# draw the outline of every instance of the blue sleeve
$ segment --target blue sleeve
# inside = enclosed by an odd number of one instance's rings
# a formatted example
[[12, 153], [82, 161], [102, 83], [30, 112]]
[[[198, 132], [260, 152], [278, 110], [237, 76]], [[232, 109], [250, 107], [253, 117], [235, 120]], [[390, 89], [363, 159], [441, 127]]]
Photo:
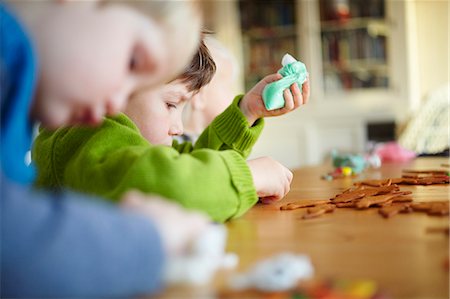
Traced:
[[39, 193], [35, 190], [10, 183], [2, 176], [1, 191], [1, 297], [25, 297], [29, 298], [60, 297], [127, 297], [158, 292], [161, 286], [162, 270], [164, 259], [161, 241], [155, 228], [150, 221], [145, 218], [92, 199], [87, 200], [76, 194], [51, 194]]
[[33, 164], [27, 165], [25, 162], [26, 153], [31, 149], [33, 122], [30, 118], [30, 109], [35, 93], [35, 87], [37, 79], [37, 58], [34, 53], [32, 44], [25, 31], [14, 15], [4, 5], [4, 1], [0, 1], [0, 105], [1, 111], [0, 124], [0, 141], [1, 163], [2, 171], [9, 179], [26, 184], [31, 184], [35, 178], [35, 170]]

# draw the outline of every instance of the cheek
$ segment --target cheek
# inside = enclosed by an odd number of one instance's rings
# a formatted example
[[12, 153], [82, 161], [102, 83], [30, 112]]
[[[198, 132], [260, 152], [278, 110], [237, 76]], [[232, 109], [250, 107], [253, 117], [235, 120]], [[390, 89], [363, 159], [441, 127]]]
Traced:
[[[61, 63], [60, 67], [54, 67], [51, 72], [43, 74], [41, 85], [44, 96], [54, 98], [58, 98], [65, 101], [72, 101], [76, 104], [94, 105], [101, 103], [105, 104], [109, 101], [116, 99], [121, 103], [126, 95], [123, 95], [127, 82], [127, 75], [123, 68], [113, 64], [109, 67], [100, 62], [95, 62], [98, 64], [88, 68], [83, 68], [81, 64], [74, 63], [69, 65], [65, 65]], [[63, 69], [65, 70], [64, 75], [59, 71]], [[55, 85], [53, 82], [59, 82]]]
[[[91, 52], [84, 54], [84, 60], [76, 59], [82, 54], [73, 53], [70, 64], [60, 63], [65, 66], [59, 69], [64, 70], [64, 75], [57, 71], [52, 73], [53, 82], [59, 82], [59, 93], [64, 97], [86, 103], [96, 103], [108, 101], [110, 97], [122, 91], [127, 82], [129, 76], [126, 64], [126, 59], [127, 55], [121, 50], [105, 50], [104, 52], [97, 50], [90, 50]], [[82, 48], [80, 52], [84, 51], [89, 52], [89, 50]]]
[[167, 141], [169, 137], [168, 132], [168, 126], [165, 119], [161, 118], [162, 119], [154, 119], [150, 121], [145, 122], [142, 126], [141, 132], [144, 138], [148, 140], [151, 144], [158, 145], [168, 145]]
[[143, 137], [147, 140], [152, 144], [156, 145], [163, 144], [167, 144], [168, 136], [168, 125], [167, 116], [164, 115], [164, 111], [158, 111], [141, 109], [132, 113], [128, 114], [138, 127]]
[[[106, 101], [118, 94], [123, 93], [125, 89], [131, 89], [126, 87], [129, 82], [129, 78], [126, 69], [118, 63], [117, 64], [113, 63], [108, 65], [108, 63], [99, 60], [93, 67], [92, 71], [88, 74], [83, 74], [81, 69], [78, 73], [79, 76], [78, 81], [81, 88], [80, 92], [82, 98], [91, 101]], [[114, 59], [109, 61], [115, 61]]]

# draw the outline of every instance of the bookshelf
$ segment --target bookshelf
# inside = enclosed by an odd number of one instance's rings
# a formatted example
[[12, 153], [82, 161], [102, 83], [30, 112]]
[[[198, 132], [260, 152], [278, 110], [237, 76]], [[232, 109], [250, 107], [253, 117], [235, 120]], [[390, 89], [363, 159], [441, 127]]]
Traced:
[[303, 30], [298, 28], [299, 10], [311, 11], [307, 7], [315, 4], [317, 13], [315, 22], [319, 24], [321, 63], [321, 85], [325, 93], [336, 91], [348, 91], [362, 89], [388, 89], [390, 85], [388, 42], [390, 27], [387, 20], [385, 0], [333, 0], [299, 1], [291, 0], [273, 1], [240, 0], [239, 5], [241, 24], [243, 37], [245, 85], [247, 90], [266, 75], [277, 71], [280, 67], [280, 57], [287, 52], [301, 58], [299, 48], [313, 40], [303, 40], [303, 44], [299, 40]]
[[314, 100], [318, 109], [332, 115], [343, 114], [348, 110], [355, 110], [365, 118], [388, 118], [400, 122], [404, 120], [405, 111], [417, 105], [417, 95], [415, 91], [417, 82], [417, 61], [413, 60], [415, 49], [415, 38], [412, 30], [415, 26], [413, 6], [409, 1], [385, 0], [300, 0], [296, 2], [298, 54], [308, 67], [311, 77], [311, 86], [314, 93]]
[[370, 0], [366, 1], [354, 0], [326, 0], [319, 1], [320, 9], [320, 23], [324, 84], [325, 91], [340, 90], [348, 90], [366, 88], [389, 88], [387, 49], [387, 40], [389, 33], [389, 28], [386, 18], [384, 0]]
[[245, 87], [248, 90], [264, 77], [269, 74], [275, 72], [281, 67], [280, 62], [281, 57], [286, 53], [297, 53], [297, 34], [295, 8], [295, 0], [290, 0], [272, 1], [242, 0], [239, 3], [241, 26], [243, 38]]

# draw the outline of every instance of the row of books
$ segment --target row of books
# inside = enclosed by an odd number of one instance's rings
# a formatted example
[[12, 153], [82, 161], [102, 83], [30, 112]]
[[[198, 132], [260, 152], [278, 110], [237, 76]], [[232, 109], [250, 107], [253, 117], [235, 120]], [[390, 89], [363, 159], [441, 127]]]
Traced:
[[353, 18], [369, 17], [380, 18], [384, 18], [385, 14], [385, 0], [320, 0], [320, 15], [321, 21], [329, 21], [336, 20], [345, 21], [346, 19]]
[[262, 28], [291, 25], [295, 24], [295, 0], [266, 0], [262, 1], [254, 0], [241, 0], [239, 2], [241, 22], [241, 26], [244, 31], [250, 30], [254, 28]]
[[389, 80], [387, 76], [376, 72], [364, 72], [363, 76], [357, 72], [353, 72], [341, 71], [343, 72], [331, 73], [324, 73], [324, 85], [326, 91], [329, 92], [343, 90], [359, 89], [370, 88], [387, 88], [389, 84]]
[[368, 33], [366, 28], [353, 30], [322, 33], [322, 55], [325, 63], [338, 63], [348, 61], [365, 59], [381, 61], [386, 61], [386, 36], [373, 36]]

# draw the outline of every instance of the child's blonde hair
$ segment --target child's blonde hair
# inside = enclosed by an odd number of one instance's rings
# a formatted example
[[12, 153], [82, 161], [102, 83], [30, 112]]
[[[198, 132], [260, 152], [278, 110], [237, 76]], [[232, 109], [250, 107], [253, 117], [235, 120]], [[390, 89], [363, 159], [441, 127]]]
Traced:
[[[169, 43], [167, 46], [173, 49], [197, 49], [201, 38], [201, 30], [203, 18], [199, 0], [185, 0], [181, 1], [167, 0], [101, 0], [100, 5], [111, 4], [121, 4], [129, 7], [147, 16], [155, 22], [161, 25], [166, 35], [172, 37], [165, 40]], [[179, 59], [185, 61], [190, 61], [184, 57], [172, 57], [173, 60]], [[188, 25], [193, 30], [185, 30]], [[186, 36], [186, 32], [190, 32], [191, 36]], [[186, 51], [179, 51], [184, 54]], [[194, 55], [194, 51], [189, 54]]]
[[[201, 7], [199, 0], [185, 0], [181, 1], [167, 0], [99, 0], [95, 1], [91, 1], [91, 5], [98, 5], [99, 9], [108, 5], [119, 5], [136, 11], [144, 15], [148, 16], [151, 21], [159, 25], [166, 36], [171, 38], [165, 39], [169, 49], [180, 49], [178, 57], [172, 57], [173, 64], [180, 66], [180, 70], [174, 70], [179, 73], [183, 71], [183, 67], [187, 66], [192, 56], [198, 48], [201, 36], [202, 20], [203, 20]], [[6, 2], [13, 7], [18, 8], [31, 19], [38, 15], [40, 15], [35, 12], [48, 8], [49, 5], [53, 5], [52, 1], [7, 0]], [[181, 61], [185, 63], [176, 63]], [[189, 51], [184, 50], [189, 49]]]
[[[165, 0], [119, 0], [121, 1], [106, 0], [113, 3], [122, 3], [136, 10], [141, 13], [150, 17], [155, 21], [163, 25], [169, 35], [175, 36], [175, 40], [181, 40], [181, 34], [185, 37], [186, 29], [185, 31], [186, 26], [192, 26], [197, 30], [189, 30], [194, 34], [188, 39], [197, 44], [200, 39], [202, 22], [202, 14], [199, 1], [193, 0], [185, 0], [181, 1]], [[189, 47], [195, 49], [197, 46]]]

